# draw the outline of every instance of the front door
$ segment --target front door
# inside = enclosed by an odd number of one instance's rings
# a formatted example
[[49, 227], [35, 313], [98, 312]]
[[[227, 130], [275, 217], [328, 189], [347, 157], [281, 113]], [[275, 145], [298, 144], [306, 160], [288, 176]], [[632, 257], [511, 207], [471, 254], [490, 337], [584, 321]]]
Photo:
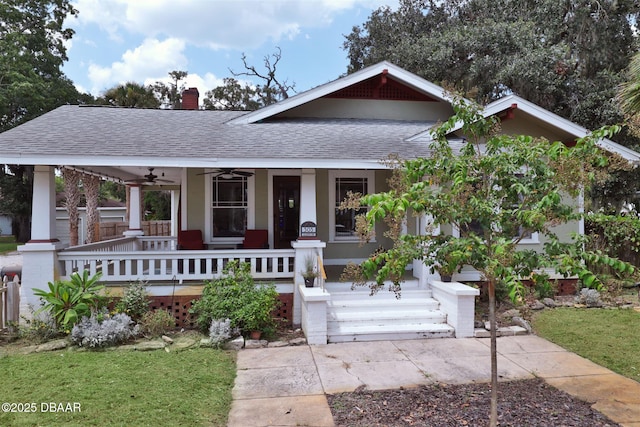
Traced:
[[273, 226], [274, 232], [274, 249], [291, 249], [291, 241], [298, 239], [298, 235], [300, 212], [299, 206], [300, 202], [300, 176], [273, 176], [274, 210], [274, 222]]

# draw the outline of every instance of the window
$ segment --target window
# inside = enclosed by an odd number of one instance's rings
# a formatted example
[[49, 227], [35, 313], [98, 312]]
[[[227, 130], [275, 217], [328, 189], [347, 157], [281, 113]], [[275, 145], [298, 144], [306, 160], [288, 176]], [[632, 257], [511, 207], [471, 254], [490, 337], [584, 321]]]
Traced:
[[242, 237], [247, 227], [248, 205], [248, 192], [247, 177], [239, 176], [234, 176], [229, 178], [217, 177], [212, 177], [211, 188], [211, 212], [212, 238], [223, 237]]
[[[538, 243], [538, 233], [533, 233], [519, 226], [515, 227], [519, 222], [516, 217], [516, 212], [524, 201], [523, 194], [515, 194], [505, 200], [505, 206], [512, 213], [510, 218], [508, 218], [501, 224], [492, 224], [498, 231], [500, 228], [514, 239], [520, 239], [519, 243], [524, 244]], [[460, 231], [467, 234], [473, 234], [482, 237], [485, 230], [484, 226], [479, 220], [475, 219], [467, 223], [460, 226], [461, 230], [454, 230], [454, 236], [460, 237]], [[516, 177], [520, 178], [523, 176], [516, 173]]]
[[347, 210], [339, 210], [340, 203], [347, 197], [348, 192], [364, 194], [370, 194], [374, 192], [374, 172], [370, 171], [331, 171], [329, 175], [329, 197], [332, 202], [330, 214], [330, 241], [356, 241], [358, 237], [355, 232], [356, 216], [367, 212], [367, 208], [364, 207], [356, 211], [351, 209]]

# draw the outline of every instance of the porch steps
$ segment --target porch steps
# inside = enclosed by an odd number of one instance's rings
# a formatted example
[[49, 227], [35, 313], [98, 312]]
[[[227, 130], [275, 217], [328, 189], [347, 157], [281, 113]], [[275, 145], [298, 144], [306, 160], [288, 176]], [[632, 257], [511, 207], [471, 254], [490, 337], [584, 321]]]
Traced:
[[431, 297], [431, 291], [403, 286], [400, 300], [396, 298], [394, 292], [382, 291], [371, 297], [368, 289], [351, 291], [332, 286], [327, 287], [332, 296], [327, 307], [327, 333], [329, 342], [371, 341], [453, 337], [455, 333], [454, 329], [446, 323], [446, 315], [439, 310], [439, 303]]

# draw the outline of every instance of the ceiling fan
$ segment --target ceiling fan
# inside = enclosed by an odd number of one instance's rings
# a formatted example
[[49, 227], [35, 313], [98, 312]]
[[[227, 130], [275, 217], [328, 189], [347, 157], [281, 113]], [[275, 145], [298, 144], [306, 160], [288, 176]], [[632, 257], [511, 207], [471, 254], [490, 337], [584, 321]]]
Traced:
[[[149, 167], [149, 173], [139, 178], [131, 180], [126, 181], [126, 183], [133, 184], [147, 184], [149, 185], [159, 183], [169, 183], [173, 182], [168, 180], [162, 179], [158, 179], [159, 177], [153, 173], [155, 168]], [[164, 173], [161, 175], [164, 176]]]
[[245, 171], [237, 170], [234, 168], [221, 168], [216, 170], [202, 173], [198, 175], [215, 174], [214, 177], [219, 178], [226, 179], [230, 179], [236, 176], [245, 177], [249, 177], [254, 175], [254, 173]]

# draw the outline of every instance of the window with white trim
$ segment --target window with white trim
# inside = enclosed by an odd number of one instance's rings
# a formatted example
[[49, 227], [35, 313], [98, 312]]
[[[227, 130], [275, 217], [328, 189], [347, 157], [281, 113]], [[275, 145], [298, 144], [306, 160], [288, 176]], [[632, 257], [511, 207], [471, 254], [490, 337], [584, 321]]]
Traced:
[[375, 176], [374, 171], [347, 171], [329, 171], [329, 190], [330, 210], [329, 214], [330, 218], [330, 241], [357, 241], [358, 237], [355, 232], [356, 216], [368, 212], [366, 207], [356, 210], [351, 209], [343, 210], [339, 209], [341, 202], [344, 201], [348, 193], [371, 194], [375, 192]]
[[[514, 240], [519, 239], [519, 244], [534, 244], [539, 243], [539, 236], [537, 232], [532, 232], [520, 226], [516, 227], [517, 221], [514, 212], [513, 221], [506, 221], [502, 225], [503, 231], [513, 237]], [[472, 233], [482, 237], [484, 233], [484, 225], [480, 223], [481, 222], [475, 219], [465, 224], [461, 224], [462, 231], [468, 234]], [[517, 194], [517, 201], [514, 196], [511, 201], [511, 207], [515, 212], [524, 200], [524, 198], [521, 194]], [[454, 228], [454, 236], [459, 237], [461, 231]], [[499, 229], [499, 225], [494, 224], [493, 227]], [[516, 173], [516, 177], [521, 177], [522, 175]]]
[[211, 215], [212, 237], [239, 237], [243, 236], [247, 227], [248, 207], [248, 178], [243, 176], [224, 177], [220, 176], [213, 176], [211, 180]]

